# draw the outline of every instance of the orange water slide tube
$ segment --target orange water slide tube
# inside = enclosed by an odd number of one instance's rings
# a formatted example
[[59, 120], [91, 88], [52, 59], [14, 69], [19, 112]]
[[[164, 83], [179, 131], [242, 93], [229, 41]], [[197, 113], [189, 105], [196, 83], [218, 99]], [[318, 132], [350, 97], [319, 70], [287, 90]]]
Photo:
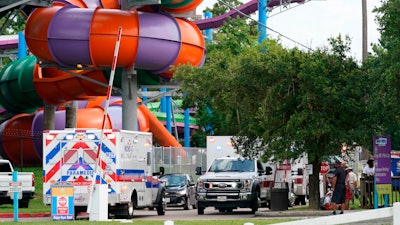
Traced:
[[175, 18], [166, 13], [158, 13], [138, 12], [134, 7], [129, 11], [115, 9], [89, 8], [79, 8], [83, 5], [63, 5], [59, 3], [50, 8], [41, 8], [34, 11], [27, 20], [25, 34], [27, 44], [32, 53], [42, 60], [56, 63], [63, 66], [74, 67], [79, 64], [97, 67], [112, 66], [115, 44], [120, 26], [122, 30], [117, 66], [129, 69], [133, 67], [146, 70], [169, 77], [171, 77], [170, 67], [182, 64], [190, 64], [196, 66], [201, 66], [205, 55], [205, 44], [201, 32], [194, 23], [182, 18]]

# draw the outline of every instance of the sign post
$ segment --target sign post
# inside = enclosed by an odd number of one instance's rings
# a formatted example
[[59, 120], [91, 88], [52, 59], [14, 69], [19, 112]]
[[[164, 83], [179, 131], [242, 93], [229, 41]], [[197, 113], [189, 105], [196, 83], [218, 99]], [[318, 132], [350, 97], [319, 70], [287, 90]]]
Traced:
[[384, 204], [386, 208], [388, 205], [388, 198], [390, 193], [392, 189], [391, 174], [391, 139], [387, 136], [377, 136], [373, 138], [373, 150], [375, 163], [374, 184], [375, 182], [374, 195], [374, 208], [377, 209], [378, 207], [378, 194], [383, 194], [385, 202]]
[[13, 199], [13, 204], [14, 218], [14, 222], [18, 222], [18, 209], [19, 207], [18, 202], [19, 196], [20, 194], [22, 199], [22, 194], [21, 183], [18, 182], [18, 171], [13, 171], [12, 176], [12, 181], [14, 181], [10, 183], [10, 187], [11, 199]]

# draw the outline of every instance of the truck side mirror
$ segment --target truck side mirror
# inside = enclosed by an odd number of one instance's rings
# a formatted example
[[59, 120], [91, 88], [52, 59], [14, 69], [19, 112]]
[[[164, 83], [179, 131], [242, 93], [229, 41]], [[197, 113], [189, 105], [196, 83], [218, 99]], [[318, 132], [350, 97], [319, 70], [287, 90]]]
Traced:
[[200, 167], [196, 167], [196, 175], [202, 175], [202, 168]]
[[298, 168], [297, 173], [297, 175], [303, 175], [303, 169], [302, 168]]
[[272, 168], [270, 166], [266, 166], [265, 170], [265, 174], [267, 175], [271, 175], [272, 173]]

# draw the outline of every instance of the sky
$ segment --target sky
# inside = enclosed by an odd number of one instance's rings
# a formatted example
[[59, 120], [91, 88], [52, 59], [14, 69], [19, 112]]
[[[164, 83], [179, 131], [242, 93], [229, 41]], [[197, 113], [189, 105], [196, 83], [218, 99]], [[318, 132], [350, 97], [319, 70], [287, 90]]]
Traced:
[[[268, 13], [267, 26], [267, 36], [273, 38], [278, 38], [280, 35], [268, 29], [269, 28], [312, 49], [319, 47], [328, 46], [328, 38], [332, 37], [336, 37], [340, 34], [343, 36], [348, 35], [351, 39], [351, 56], [355, 57], [357, 60], [361, 60], [362, 56], [362, 0], [311, 0], [303, 4], [290, 4], [289, 7], [277, 7]], [[380, 0], [367, 0], [368, 36], [368, 52], [372, 52], [371, 43], [378, 43], [380, 35], [377, 29], [378, 25], [375, 21], [375, 15], [372, 11], [375, 7], [379, 7], [381, 4]], [[196, 9], [197, 14], [202, 14], [202, 12], [207, 6], [210, 7], [219, 0], [204, 0]], [[286, 47], [290, 48], [295, 46], [301, 49], [305, 49], [303, 47], [286, 38], [281, 36], [282, 44]], [[258, 11], [251, 17], [258, 20]], [[247, 2], [251, 0], [244, 0], [241, 2]]]

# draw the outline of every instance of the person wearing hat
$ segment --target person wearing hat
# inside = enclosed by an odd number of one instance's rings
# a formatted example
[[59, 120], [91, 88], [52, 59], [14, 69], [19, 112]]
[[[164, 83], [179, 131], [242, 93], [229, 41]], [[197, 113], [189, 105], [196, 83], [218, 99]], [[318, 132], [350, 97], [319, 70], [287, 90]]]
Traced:
[[332, 191], [328, 191], [325, 196], [323, 201], [324, 209], [326, 210], [330, 210], [331, 208], [331, 203], [332, 193], [333, 193]]
[[346, 178], [346, 173], [339, 160], [336, 160], [334, 164], [335, 169], [333, 178], [332, 183], [332, 187], [333, 193], [331, 201], [332, 203], [332, 211], [333, 209], [332, 215], [336, 215], [337, 206], [340, 205], [341, 210], [340, 214], [344, 214], [346, 195], [346, 188], [345, 184]]
[[362, 176], [367, 179], [365, 179], [365, 190], [361, 200], [362, 201], [362, 205], [367, 206], [368, 204], [371, 206], [373, 206], [374, 186], [374, 176], [375, 172], [374, 161], [373, 159], [369, 159], [367, 162], [367, 163], [363, 169]]
[[374, 161], [375, 160], [369, 159], [367, 162], [367, 166], [366, 164], [364, 168], [363, 167], [363, 172], [364, 176], [371, 177], [373, 177], [375, 172]]
[[350, 189], [352, 193], [352, 196], [351, 201], [353, 205], [354, 203], [354, 197], [357, 197], [358, 195], [357, 191], [358, 189], [357, 175], [354, 173], [352, 167], [347, 167], [346, 169], [347, 175], [348, 173], [347, 180], [347, 181], [349, 185]]

